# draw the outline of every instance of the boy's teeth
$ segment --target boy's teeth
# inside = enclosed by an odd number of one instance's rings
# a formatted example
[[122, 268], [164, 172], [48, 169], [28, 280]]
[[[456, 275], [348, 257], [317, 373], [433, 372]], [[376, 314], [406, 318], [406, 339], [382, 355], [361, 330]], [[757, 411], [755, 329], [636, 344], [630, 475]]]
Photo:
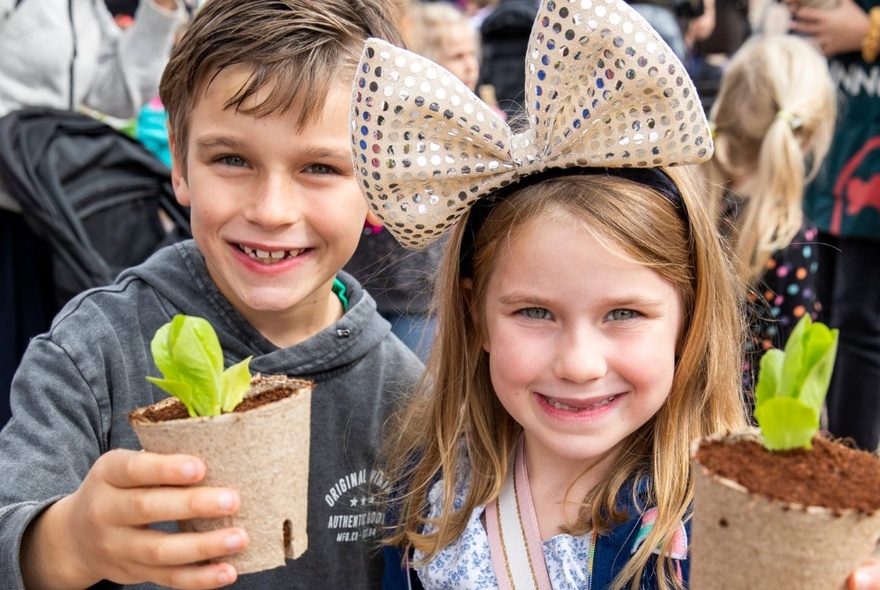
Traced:
[[289, 250], [267, 251], [256, 249], [241, 245], [240, 248], [244, 252], [250, 257], [261, 262], [270, 263], [290, 257], [295, 257], [303, 251], [301, 250]]

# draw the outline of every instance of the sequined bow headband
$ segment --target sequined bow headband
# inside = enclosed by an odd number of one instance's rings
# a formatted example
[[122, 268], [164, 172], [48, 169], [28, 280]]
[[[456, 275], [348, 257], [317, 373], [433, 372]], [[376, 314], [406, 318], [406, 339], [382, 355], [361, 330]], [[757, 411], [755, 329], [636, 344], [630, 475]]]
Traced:
[[455, 224], [477, 200], [527, 176], [550, 169], [579, 168], [651, 168], [703, 162], [712, 156], [712, 138], [696, 91], [683, 65], [645, 20], [622, 0], [543, 0], [534, 24], [527, 51], [525, 101], [529, 128], [517, 133], [452, 74], [425, 58], [376, 39], [367, 40], [358, 68], [352, 95], [352, 131], [354, 162], [364, 195], [386, 228], [405, 246], [418, 250], [430, 244]]

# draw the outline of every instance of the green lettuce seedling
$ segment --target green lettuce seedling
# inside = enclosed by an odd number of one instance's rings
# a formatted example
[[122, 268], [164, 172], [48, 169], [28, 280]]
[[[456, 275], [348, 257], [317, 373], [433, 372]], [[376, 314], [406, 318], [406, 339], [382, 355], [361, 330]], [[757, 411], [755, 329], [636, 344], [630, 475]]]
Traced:
[[836, 355], [839, 330], [832, 330], [820, 322], [812, 323], [806, 314], [798, 323], [787, 341], [784, 351], [776, 349], [768, 350], [761, 360], [756, 393], [756, 404], [755, 417], [761, 430], [765, 448], [769, 450], [785, 450], [799, 448], [811, 449], [811, 442], [819, 427], [820, 414], [829, 385]]
[[222, 351], [217, 335], [210, 323], [203, 318], [181, 315], [176, 315], [171, 321], [158, 329], [151, 342], [151, 350], [155, 364], [163, 374], [164, 380], [148, 376], [147, 379], [181, 401], [191, 417], [219, 415], [223, 412], [230, 412], [240, 403], [250, 386], [249, 357], [224, 371]]

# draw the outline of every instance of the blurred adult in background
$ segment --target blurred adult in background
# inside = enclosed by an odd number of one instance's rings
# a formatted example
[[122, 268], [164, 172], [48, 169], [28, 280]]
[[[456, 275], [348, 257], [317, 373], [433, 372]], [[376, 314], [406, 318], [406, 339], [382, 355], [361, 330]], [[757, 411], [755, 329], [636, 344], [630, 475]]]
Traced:
[[827, 7], [815, 7], [803, 0], [789, 3], [792, 15], [791, 30], [810, 38], [829, 59], [830, 72], [845, 100], [840, 110], [833, 142], [824, 169], [808, 187], [805, 199], [805, 214], [820, 228], [820, 298], [826, 311], [826, 321], [840, 332], [837, 360], [828, 397], [828, 428], [836, 436], [852, 438], [860, 448], [874, 451], [880, 442], [880, 104], [877, 81], [880, 76], [880, 0], [840, 0]]
[[[436, 324], [430, 306], [437, 269], [445, 240], [434, 243], [424, 250], [414, 251], [404, 249], [376, 220], [374, 224], [367, 220], [357, 250], [344, 269], [358, 279], [376, 300], [379, 313], [391, 323], [392, 331], [425, 361], [433, 341]], [[444, 67], [461, 80], [472, 91], [476, 90], [479, 74], [479, 35], [464, 12], [449, 2], [409, 2], [401, 0], [399, 24], [408, 48]]]
[[[141, 0], [134, 24], [124, 32], [117, 25], [103, 0], [0, 0], [0, 116], [25, 107], [48, 107], [65, 110], [80, 110], [83, 106], [122, 119], [134, 117], [144, 103], [157, 93], [159, 79], [166, 63], [182, 12], [175, 0]], [[46, 330], [57, 309], [53, 287], [44, 270], [51, 264], [48, 246], [31, 232], [20, 215], [18, 203], [8, 195], [0, 177], [0, 323], [5, 329], [0, 348], [0, 427], [7, 421], [9, 414], [7, 397], [8, 387], [19, 360], [31, 337]]]
[[506, 113], [508, 120], [515, 124], [515, 118], [522, 113], [525, 88], [525, 59], [529, 37], [537, 12], [537, 4], [535, 0], [500, 0], [496, 7], [483, 21], [480, 28], [482, 60], [479, 83], [480, 87], [489, 86], [493, 88], [498, 107]]
[[124, 32], [118, 27], [104, 2], [92, 0], [0, 0], [0, 102], [0, 117], [12, 110], [29, 106], [41, 106], [74, 110], [85, 106], [114, 117], [127, 118], [135, 116], [143, 104], [157, 93], [159, 78], [169, 55], [181, 14], [177, 0], [142, 0], [133, 25]]

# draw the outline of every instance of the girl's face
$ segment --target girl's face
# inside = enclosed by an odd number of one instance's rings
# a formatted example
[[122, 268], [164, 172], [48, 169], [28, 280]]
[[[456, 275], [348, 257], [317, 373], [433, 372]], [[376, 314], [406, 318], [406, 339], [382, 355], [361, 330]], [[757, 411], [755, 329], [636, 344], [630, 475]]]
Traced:
[[509, 242], [500, 246], [494, 269], [488, 280], [484, 314], [487, 336], [483, 346], [489, 356], [491, 380], [500, 402], [525, 431], [528, 464], [570, 464], [586, 469], [613, 450], [622, 440], [647, 422], [664, 403], [672, 386], [677, 338], [681, 324], [682, 304], [675, 286], [651, 269], [629, 261], [598, 243], [578, 222], [564, 216], [531, 220], [515, 233]]

